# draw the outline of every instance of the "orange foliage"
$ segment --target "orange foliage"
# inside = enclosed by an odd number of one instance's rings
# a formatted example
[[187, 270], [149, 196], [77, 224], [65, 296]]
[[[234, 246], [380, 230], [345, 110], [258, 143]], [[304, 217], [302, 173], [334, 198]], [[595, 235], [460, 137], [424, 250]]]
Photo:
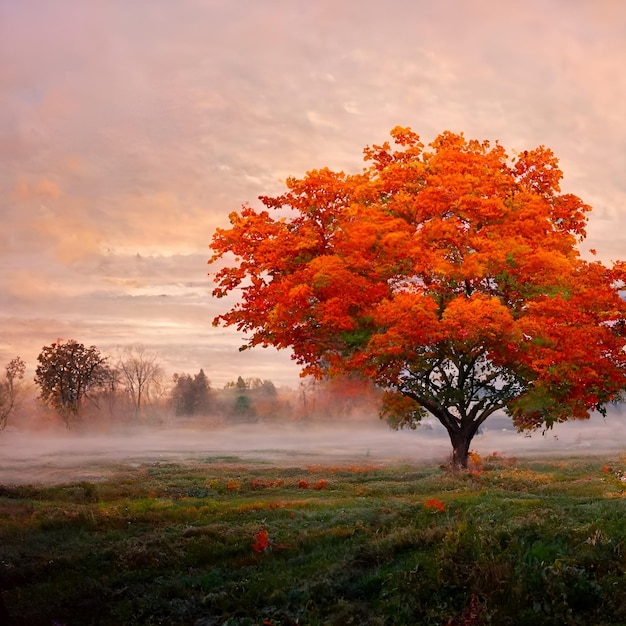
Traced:
[[261, 553], [266, 551], [270, 548], [270, 543], [269, 534], [267, 530], [263, 529], [254, 535], [254, 540], [252, 544], [252, 548], [257, 552]]
[[[584, 417], [617, 397], [626, 387], [626, 305], [620, 295], [626, 282], [626, 264], [618, 261], [611, 267], [581, 259], [576, 246], [584, 237], [589, 206], [576, 196], [560, 192], [561, 171], [554, 153], [542, 146], [509, 159], [503, 147], [445, 131], [426, 148], [409, 128], [396, 127], [390, 132], [395, 146], [386, 143], [365, 148], [366, 170], [352, 175], [323, 169], [310, 171], [302, 179], [288, 178], [284, 195], [260, 198], [266, 210], [245, 207], [230, 216], [231, 228], [218, 228], [212, 240], [213, 262], [225, 261], [214, 273], [216, 298], [240, 293], [238, 303], [214, 320], [215, 324], [232, 325], [249, 336], [245, 348], [258, 345], [291, 348], [304, 373], [317, 376], [357, 374], [396, 394], [388, 399], [395, 425], [408, 425], [430, 411], [447, 428], [460, 463], [467, 463], [467, 445], [484, 419], [499, 409], [508, 412], [520, 428], [548, 427], [559, 421]], [[410, 399], [402, 405], [397, 394]]]
[[445, 504], [440, 500], [433, 498], [424, 501], [424, 506], [427, 510], [431, 510], [437, 512], [445, 512]]
[[470, 450], [468, 454], [468, 466], [471, 472], [475, 475], [479, 475], [483, 470], [483, 460], [481, 456], [477, 452]]

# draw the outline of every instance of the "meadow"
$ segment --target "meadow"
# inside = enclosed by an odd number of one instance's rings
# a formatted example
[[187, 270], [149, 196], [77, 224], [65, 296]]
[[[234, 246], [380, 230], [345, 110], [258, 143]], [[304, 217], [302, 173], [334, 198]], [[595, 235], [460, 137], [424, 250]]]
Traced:
[[8, 625], [135, 625], [256, 626], [376, 624], [385, 625], [501, 625], [626, 624], [626, 536], [624, 456], [542, 459], [513, 459], [494, 454], [481, 459], [475, 454], [471, 471], [455, 474], [438, 465], [387, 464], [278, 466], [268, 462], [243, 461], [236, 456], [211, 457], [189, 463], [149, 462], [133, 467], [121, 464], [102, 481], [0, 486], [0, 581]]

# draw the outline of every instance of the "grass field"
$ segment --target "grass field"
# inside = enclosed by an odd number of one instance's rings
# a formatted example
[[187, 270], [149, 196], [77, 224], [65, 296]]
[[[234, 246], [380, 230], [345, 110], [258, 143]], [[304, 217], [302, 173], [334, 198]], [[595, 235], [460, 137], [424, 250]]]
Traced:
[[137, 468], [119, 467], [119, 473], [100, 482], [37, 486], [0, 486], [0, 582], [10, 624], [21, 625], [291, 625], [296, 624], [465, 625], [591, 625], [626, 624], [626, 507], [623, 456], [549, 460], [516, 460], [493, 456], [476, 460], [473, 471], [454, 475], [437, 466], [327, 466], [278, 467], [269, 463], [244, 463], [235, 457], [208, 458], [192, 464], [149, 463]]

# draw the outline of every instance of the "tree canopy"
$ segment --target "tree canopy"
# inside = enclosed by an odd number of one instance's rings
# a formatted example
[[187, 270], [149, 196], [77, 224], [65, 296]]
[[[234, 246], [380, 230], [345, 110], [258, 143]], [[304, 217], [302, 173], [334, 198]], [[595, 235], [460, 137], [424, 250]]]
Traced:
[[212, 407], [210, 382], [201, 368], [197, 375], [192, 376], [186, 373], [174, 374], [173, 379], [174, 385], [171, 391], [172, 404], [177, 415], [190, 416], [207, 412]]
[[589, 206], [575, 195], [560, 192], [561, 171], [553, 153], [544, 146], [509, 157], [502, 146], [444, 131], [427, 148], [410, 129], [397, 127], [390, 132], [394, 142], [365, 148], [366, 167], [357, 175], [321, 169], [287, 180], [285, 193], [276, 197], [261, 196], [263, 211], [246, 206], [230, 215], [231, 228], [216, 230], [211, 245], [216, 270], [214, 296], [240, 295], [235, 305], [214, 320], [214, 324], [234, 325], [248, 336], [244, 348], [260, 345], [291, 349], [304, 374], [323, 376], [357, 372], [386, 389], [383, 412], [394, 426], [414, 426], [428, 411], [445, 426], [452, 442], [454, 466], [466, 467], [469, 445], [480, 424], [496, 411], [506, 411], [520, 429], [544, 428], [572, 418], [584, 418], [619, 397], [626, 386], [626, 307], [620, 295], [626, 276], [625, 264], [616, 261], [611, 267], [582, 259], [577, 247], [584, 238]]
[[59, 339], [49, 346], [44, 346], [38, 357], [39, 364], [36, 369], [35, 381], [40, 388], [40, 397], [43, 402], [58, 412], [68, 428], [79, 415], [84, 399], [88, 397], [90, 391], [100, 388], [107, 378], [106, 359], [95, 346], [86, 347], [75, 340], [64, 341]]

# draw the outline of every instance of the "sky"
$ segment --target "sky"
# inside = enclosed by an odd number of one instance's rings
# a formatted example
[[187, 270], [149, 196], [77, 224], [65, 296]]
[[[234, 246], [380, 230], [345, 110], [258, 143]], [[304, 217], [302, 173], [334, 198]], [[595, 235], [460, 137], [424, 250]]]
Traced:
[[565, 174], [562, 187], [593, 206], [581, 254], [596, 248], [598, 260], [608, 263], [626, 256], [626, 4], [621, 0], [283, 0], [0, 0], [0, 367], [19, 354], [33, 373], [40, 349], [59, 338], [76, 340], [111, 355], [117, 348], [138, 343], [159, 356], [166, 371], [194, 373], [203, 368], [215, 387], [241, 376], [271, 379], [277, 385], [298, 385], [298, 370], [287, 352], [261, 348], [239, 353], [243, 338], [233, 329], [212, 327], [212, 319], [232, 303], [212, 298], [208, 248], [215, 228], [228, 226], [228, 214], [247, 203], [260, 207], [257, 196], [281, 193], [285, 179], [322, 166], [351, 173], [361, 171], [363, 147], [385, 141], [394, 125], [410, 126], [427, 144], [443, 131], [463, 132], [467, 138], [499, 140], [510, 155], [545, 144], [554, 151]]

